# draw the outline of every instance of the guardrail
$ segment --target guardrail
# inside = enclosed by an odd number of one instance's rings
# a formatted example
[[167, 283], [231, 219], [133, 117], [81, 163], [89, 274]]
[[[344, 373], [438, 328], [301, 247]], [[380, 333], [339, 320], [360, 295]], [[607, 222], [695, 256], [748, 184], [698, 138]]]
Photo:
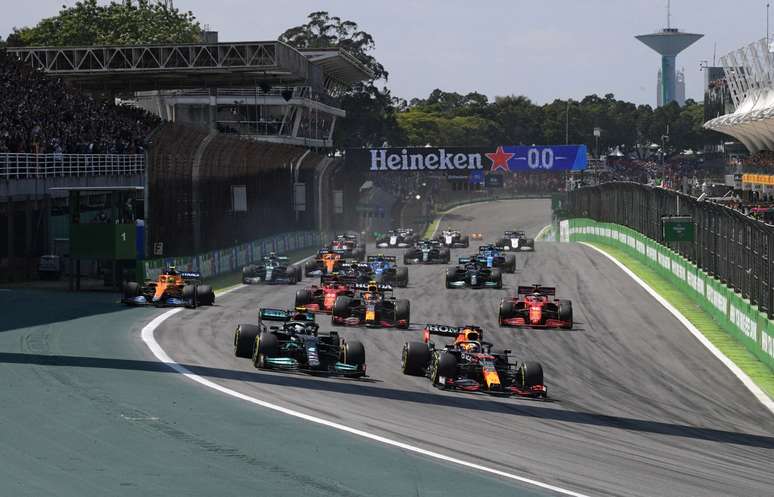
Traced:
[[589, 241], [612, 245], [618, 248], [657, 271], [662, 276], [688, 296], [707, 312], [732, 336], [769, 367], [774, 368], [774, 322], [752, 302], [744, 298], [718, 278], [706, 272], [677, 252], [630, 228], [612, 223], [603, 223], [588, 219], [571, 219], [560, 222], [560, 240], [564, 242]]
[[156, 278], [164, 268], [173, 265], [179, 270], [199, 272], [203, 278], [207, 278], [229, 272], [240, 271], [243, 266], [258, 260], [272, 252], [282, 254], [290, 251], [308, 248], [315, 248], [321, 245], [321, 233], [313, 231], [299, 231], [271, 236], [225, 249], [216, 250], [193, 256], [162, 258], [144, 261], [142, 267], [144, 274], [144, 278]]
[[0, 179], [10, 180], [15, 179], [32, 179], [54, 177], [85, 176], [136, 175], [145, 173], [145, 156], [141, 154], [39, 154], [23, 153], [2, 153], [0, 157]]
[[695, 223], [695, 242], [663, 243], [694, 263], [708, 274], [735, 289], [767, 313], [769, 317], [774, 317], [774, 266], [771, 261], [774, 254], [774, 227], [747, 216], [740, 212], [722, 205], [709, 202], [698, 202], [695, 198], [672, 191], [634, 183], [608, 183], [602, 185], [577, 189], [569, 193], [570, 218], [590, 218], [600, 222], [616, 223], [633, 229], [658, 242], [663, 242], [661, 216], [683, 215], [692, 217]]

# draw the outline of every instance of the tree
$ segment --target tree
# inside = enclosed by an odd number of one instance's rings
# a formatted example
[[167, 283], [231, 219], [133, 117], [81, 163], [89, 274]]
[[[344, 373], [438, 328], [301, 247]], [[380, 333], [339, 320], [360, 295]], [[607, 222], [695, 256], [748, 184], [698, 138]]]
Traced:
[[43, 19], [35, 26], [15, 29], [9, 40], [14, 36], [25, 46], [63, 46], [118, 45], [160, 43], [185, 43], [199, 41], [201, 34], [201, 28], [192, 12], [181, 12], [168, 2], [145, 0], [113, 2], [105, 6], [98, 5], [97, 0], [81, 0], [71, 7], [63, 7], [57, 16]]

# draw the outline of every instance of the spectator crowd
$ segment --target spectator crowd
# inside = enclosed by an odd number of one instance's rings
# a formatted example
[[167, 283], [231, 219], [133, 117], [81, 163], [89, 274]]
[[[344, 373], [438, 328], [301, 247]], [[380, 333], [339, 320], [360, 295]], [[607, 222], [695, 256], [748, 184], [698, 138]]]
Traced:
[[59, 79], [45, 76], [42, 72], [22, 63], [4, 50], [0, 50], [0, 153], [63, 153], [86, 154], [125, 154], [142, 153], [149, 133], [158, 123], [159, 119], [141, 110], [115, 105], [113, 101], [98, 100], [67, 86]]

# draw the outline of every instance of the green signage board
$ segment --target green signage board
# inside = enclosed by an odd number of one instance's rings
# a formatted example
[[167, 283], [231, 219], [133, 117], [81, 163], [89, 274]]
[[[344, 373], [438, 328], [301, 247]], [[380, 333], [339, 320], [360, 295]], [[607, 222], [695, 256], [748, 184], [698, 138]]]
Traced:
[[131, 260], [137, 258], [136, 245], [136, 228], [134, 224], [88, 224], [70, 224], [70, 252], [73, 257], [101, 259]]
[[662, 230], [663, 240], [667, 242], [694, 242], [695, 227], [693, 219], [687, 216], [676, 216], [674, 217], [662, 217]]

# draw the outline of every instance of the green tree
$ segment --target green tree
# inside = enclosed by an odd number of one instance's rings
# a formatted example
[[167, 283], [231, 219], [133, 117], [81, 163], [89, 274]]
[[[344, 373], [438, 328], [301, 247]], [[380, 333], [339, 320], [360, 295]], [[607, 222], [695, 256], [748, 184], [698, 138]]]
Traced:
[[143, 0], [126, 0], [119, 2], [113, 1], [107, 5], [99, 5], [96, 0], [81, 0], [71, 7], [63, 6], [58, 15], [41, 20], [36, 26], [15, 29], [13, 35], [25, 46], [80, 46], [113, 44], [118, 45], [160, 43], [183, 43], [199, 41], [201, 34], [201, 28], [192, 12], [182, 12], [172, 6], [170, 2]]

